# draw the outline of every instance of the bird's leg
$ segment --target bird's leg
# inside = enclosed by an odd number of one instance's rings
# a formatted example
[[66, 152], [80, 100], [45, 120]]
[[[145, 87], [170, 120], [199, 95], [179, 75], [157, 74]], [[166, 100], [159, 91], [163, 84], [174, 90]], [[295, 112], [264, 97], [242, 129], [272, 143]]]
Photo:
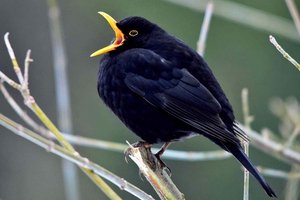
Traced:
[[160, 160], [160, 158], [168, 147], [169, 147], [171, 143], [169, 142], [165, 142], [167, 143], [164, 143], [160, 150], [154, 155], [159, 158]]
[[169, 167], [161, 160], [161, 157], [168, 147], [170, 146], [171, 142], [166, 142], [161, 148], [155, 155], [155, 156], [162, 166], [164, 169], [164, 167], [168, 169], [168, 174], [171, 175], [171, 171]]

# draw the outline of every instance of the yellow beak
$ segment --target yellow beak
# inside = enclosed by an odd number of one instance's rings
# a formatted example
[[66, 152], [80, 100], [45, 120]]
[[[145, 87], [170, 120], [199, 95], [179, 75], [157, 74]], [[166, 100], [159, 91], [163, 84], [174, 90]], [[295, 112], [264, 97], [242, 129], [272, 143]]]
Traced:
[[111, 16], [104, 12], [97, 12], [101, 15], [106, 19], [111, 27], [115, 33], [115, 41], [111, 44], [106, 47], [102, 48], [103, 49], [98, 50], [89, 56], [92, 57], [97, 56], [108, 52], [114, 50], [118, 47], [122, 45], [124, 41], [125, 40], [124, 35], [121, 30], [117, 27], [116, 23], [117, 23]]

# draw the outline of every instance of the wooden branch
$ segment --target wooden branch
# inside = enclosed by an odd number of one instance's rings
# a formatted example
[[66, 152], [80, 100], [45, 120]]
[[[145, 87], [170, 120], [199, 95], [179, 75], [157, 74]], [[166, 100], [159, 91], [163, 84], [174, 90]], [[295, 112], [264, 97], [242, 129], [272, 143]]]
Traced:
[[250, 140], [250, 144], [254, 146], [256, 148], [266, 153], [267, 154], [286, 162], [290, 164], [293, 163], [299, 166], [300, 166], [300, 153], [289, 148], [284, 148], [284, 145], [269, 138], [264, 137], [264, 135], [257, 132], [253, 130], [250, 130], [243, 126], [244, 125], [239, 125], [246, 133], [249, 136]]
[[284, 171], [276, 169], [266, 168], [265, 168], [258, 166], [257, 168], [262, 175], [272, 177], [288, 180], [293, 179], [300, 179], [300, 173], [298, 172], [291, 171], [289, 172]]
[[[246, 88], [245, 87], [242, 91], [241, 95], [242, 101], [242, 109], [244, 117], [244, 123], [246, 128], [250, 130], [251, 130], [251, 123], [253, 120], [253, 116], [250, 115], [249, 103], [248, 94], [248, 89]], [[244, 185], [243, 200], [249, 200], [249, 172], [244, 166]], [[246, 140], [242, 142], [243, 144], [244, 150], [246, 155], [249, 156], [249, 141]]]
[[[157, 159], [151, 152], [150, 148], [146, 148], [142, 146], [135, 147], [130, 145], [130, 147], [126, 150], [126, 154], [136, 163], [139, 168], [141, 173], [145, 176], [147, 180], [152, 186], [155, 190], [159, 197], [164, 200], [185, 200], [183, 193], [180, 192], [176, 186], [172, 181], [168, 173], [168, 169], [160, 163]], [[151, 158], [148, 157], [151, 156]]]
[[212, 16], [214, 8], [214, 6], [213, 1], [209, 1], [207, 4], [205, 11], [205, 13], [203, 21], [200, 32], [198, 41], [197, 42], [197, 50], [198, 54], [199, 54], [203, 57], [205, 52], [206, 42], [209, 29], [210, 23]]
[[290, 62], [300, 71], [300, 64], [287, 53], [277, 42], [275, 38], [271, 35], [269, 36], [269, 40], [276, 48], [282, 55], [285, 58]]

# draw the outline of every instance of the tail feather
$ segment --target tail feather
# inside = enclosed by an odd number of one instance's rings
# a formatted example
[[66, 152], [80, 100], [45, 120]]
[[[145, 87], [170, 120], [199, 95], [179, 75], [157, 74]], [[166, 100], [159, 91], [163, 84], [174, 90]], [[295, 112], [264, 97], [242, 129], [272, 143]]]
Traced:
[[269, 196], [272, 197], [277, 197], [275, 193], [265, 180], [260, 174], [256, 168], [251, 162], [248, 157], [243, 151], [241, 148], [241, 147], [236, 146], [232, 146], [226, 145], [227, 148], [240, 162], [257, 180], [261, 185]]

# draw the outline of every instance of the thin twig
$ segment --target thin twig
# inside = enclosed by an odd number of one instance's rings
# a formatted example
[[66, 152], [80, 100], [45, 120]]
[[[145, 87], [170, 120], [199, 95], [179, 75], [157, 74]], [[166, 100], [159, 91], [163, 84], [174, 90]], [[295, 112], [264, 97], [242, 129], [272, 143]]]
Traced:
[[292, 17], [296, 28], [300, 36], [300, 18], [299, 13], [297, 9], [297, 7], [294, 1], [295, 0], [285, 0], [290, 13]]
[[33, 63], [33, 59], [31, 57], [31, 50], [28, 50], [26, 54], [26, 56], [24, 64], [24, 83], [23, 85], [27, 88], [28, 88], [29, 82], [29, 66], [32, 61]]
[[285, 141], [284, 148], [290, 148], [293, 144], [293, 143], [297, 137], [300, 133], [300, 127], [296, 126], [293, 131], [292, 133], [286, 142]]
[[17, 90], [21, 90], [21, 85], [17, 83], [8, 77], [2, 72], [0, 70], [0, 76], [1, 82], [6, 82], [12, 87]]
[[48, 131], [43, 127], [39, 125], [24, 111], [12, 97], [8, 91], [3, 83], [0, 83], [0, 90], [4, 96], [6, 100], [13, 109], [20, 117], [22, 119], [30, 126], [36, 131], [40, 133], [42, 135], [47, 138], [50, 138], [50, 132]]
[[130, 183], [119, 177], [102, 167], [90, 161], [86, 158], [81, 157], [77, 152], [73, 153], [62, 147], [42, 137], [38, 134], [28, 129], [6, 117], [0, 113], [0, 124], [8, 129], [14, 133], [20, 136], [41, 147], [51, 153], [53, 153], [78, 165], [79, 166], [96, 174], [102, 177], [111, 182], [117, 186], [122, 190], [126, 191], [140, 199], [144, 200], [154, 200], [152, 197], [140, 189]]
[[20, 84], [23, 84], [24, 80], [21, 70], [15, 56], [15, 54], [9, 41], [9, 33], [7, 32], [4, 36], [4, 40], [9, 54], [12, 62], [13, 68], [18, 78]]
[[290, 97], [285, 101], [279, 98], [273, 98], [270, 104], [270, 109], [273, 113], [276, 116], [280, 119], [281, 123], [280, 128], [280, 132], [283, 136], [285, 138], [291, 137], [291, 131], [292, 133], [296, 131], [297, 131], [298, 127], [300, 127], [300, 106], [298, 101], [294, 98]]
[[[296, 176], [290, 176], [286, 185], [285, 198], [285, 200], [295, 200], [300, 198], [298, 198], [299, 194], [298, 192], [299, 182], [299, 175], [297, 179]], [[300, 172], [299, 167], [293, 165], [291, 168], [290, 174], [299, 174]]]
[[[251, 130], [251, 123], [253, 120], [253, 116], [250, 116], [249, 106], [248, 93], [248, 89], [246, 88], [245, 87], [242, 91], [241, 95], [242, 99], [242, 109], [244, 117], [244, 121], [245, 127], [249, 130]], [[245, 167], [244, 170], [244, 187], [243, 200], [248, 200], [249, 198], [249, 172]], [[249, 156], [249, 144], [247, 140], [244, 140], [243, 142], [244, 150], [246, 155]]]
[[269, 39], [270, 41], [283, 56], [285, 58], [290, 62], [300, 71], [300, 64], [289, 55], [277, 42], [275, 38], [271, 35], [270, 34]]
[[254, 117], [250, 115], [249, 102], [248, 93], [249, 93], [247, 88], [244, 88], [242, 91], [241, 95], [242, 99], [242, 108], [244, 120], [244, 124], [246, 128], [251, 129], [251, 123], [253, 122], [254, 118]]
[[257, 168], [261, 174], [265, 175], [266, 176], [277, 178], [286, 179], [299, 179], [300, 177], [300, 173], [298, 172], [288, 172], [280, 170], [268, 168], [258, 167]]
[[206, 46], [206, 42], [209, 29], [210, 23], [212, 16], [214, 8], [214, 5], [212, 1], [209, 1], [207, 4], [205, 11], [205, 13], [203, 21], [200, 32], [199, 38], [197, 44], [197, 52], [202, 56], [204, 56]]
[[249, 137], [251, 142], [250, 144], [269, 155], [270, 155], [285, 162], [290, 164], [292, 163], [297, 165], [300, 166], [300, 153], [291, 149], [284, 148], [284, 146], [280, 143], [265, 137], [264, 138], [264, 133], [261, 134], [253, 130], [249, 130], [244, 127], [244, 126], [240, 124], [240, 126], [246, 133]]

